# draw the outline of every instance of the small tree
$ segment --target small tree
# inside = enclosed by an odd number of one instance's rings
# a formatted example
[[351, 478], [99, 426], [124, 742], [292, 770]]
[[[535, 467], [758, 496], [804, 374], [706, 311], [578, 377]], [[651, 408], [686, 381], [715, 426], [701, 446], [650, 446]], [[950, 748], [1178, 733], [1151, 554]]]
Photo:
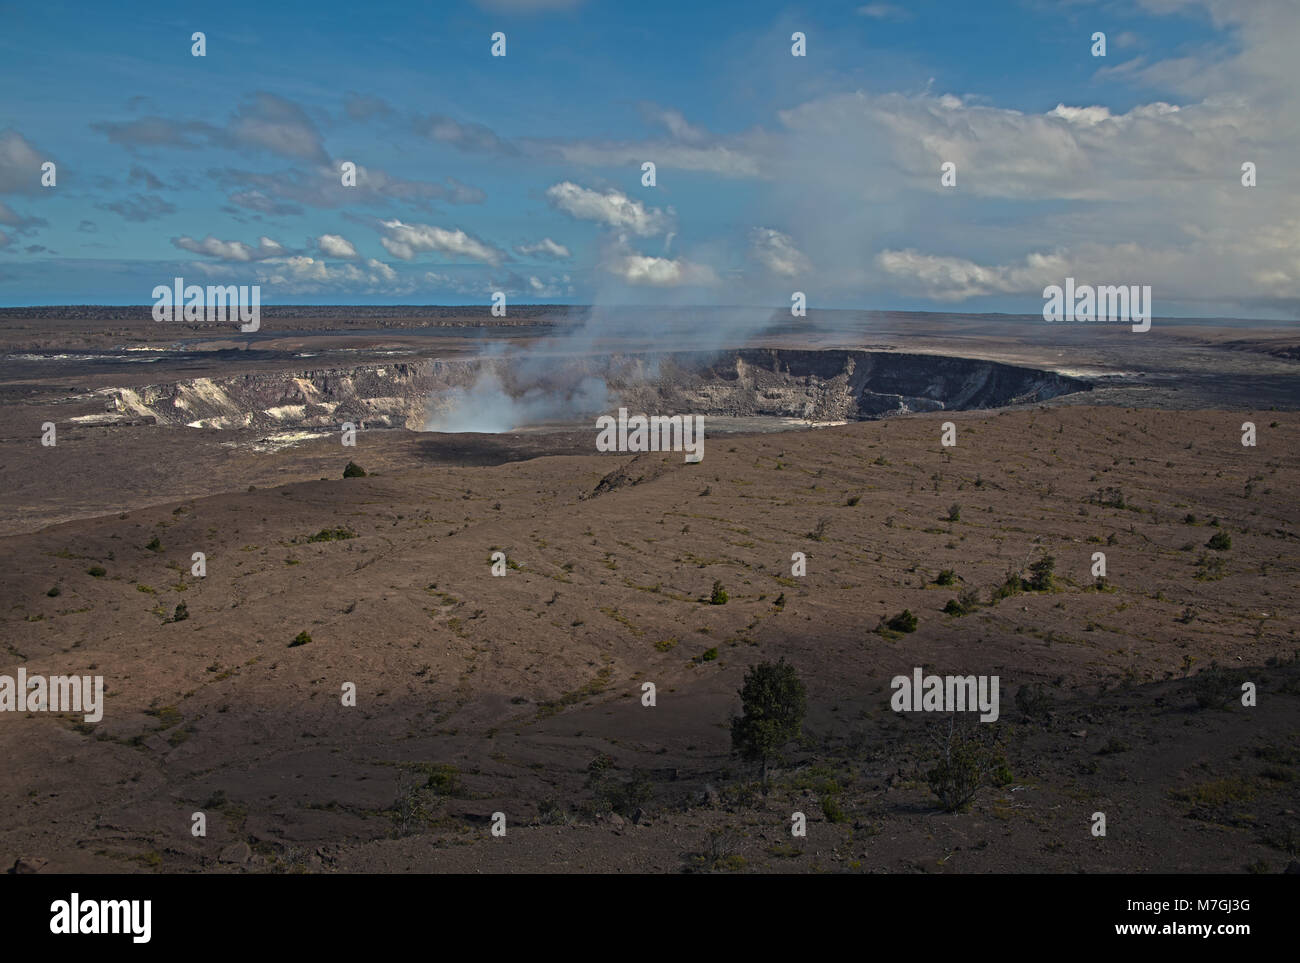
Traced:
[[710, 598], [710, 604], [717, 605], [726, 604], [729, 599], [729, 596], [719, 579], [714, 581]]
[[349, 461], [343, 472], [343, 478], [358, 477], [367, 477], [367, 472], [354, 462]]
[[767, 786], [769, 762], [783, 746], [800, 735], [806, 708], [806, 689], [793, 667], [782, 659], [776, 663], [764, 662], [754, 666], [746, 673], [740, 693], [744, 713], [731, 719], [732, 751], [746, 761], [760, 763], [763, 785]]
[[1030, 577], [1026, 582], [1025, 588], [1035, 591], [1050, 591], [1054, 584], [1054, 568], [1055, 560], [1053, 556], [1046, 556], [1034, 562], [1030, 567]]

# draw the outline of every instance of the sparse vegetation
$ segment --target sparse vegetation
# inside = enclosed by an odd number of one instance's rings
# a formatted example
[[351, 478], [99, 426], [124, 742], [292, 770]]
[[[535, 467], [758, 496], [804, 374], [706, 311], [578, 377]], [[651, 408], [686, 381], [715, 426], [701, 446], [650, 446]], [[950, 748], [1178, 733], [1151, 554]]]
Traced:
[[323, 529], [313, 535], [308, 536], [306, 540], [309, 543], [351, 539], [357, 537], [357, 533], [346, 527], [338, 527], [331, 529]]
[[1037, 684], [1027, 684], [1020, 687], [1017, 691], [1015, 697], [1015, 705], [1025, 717], [1032, 720], [1044, 720], [1050, 718], [1054, 702], [1053, 697], [1045, 687]]
[[927, 781], [943, 809], [948, 812], [964, 811], [968, 807], [984, 780], [1005, 784], [1011, 780], [1005, 757], [987, 735], [987, 731], [978, 728], [973, 732], [957, 726], [954, 713], [949, 719], [945, 732], [934, 738], [939, 750], [939, 757], [936, 764], [927, 774]]
[[714, 605], [722, 605], [728, 602], [729, 596], [722, 584], [721, 580], [715, 580], [713, 584], [709, 602]]
[[969, 614], [979, 606], [978, 591], [971, 589], [962, 592], [957, 598], [948, 600], [943, 610], [946, 614], [960, 617]]
[[1026, 580], [1024, 588], [1031, 591], [1050, 591], [1054, 585], [1054, 569], [1055, 559], [1051, 556], [1044, 556], [1030, 565], [1030, 578]]
[[1210, 665], [1192, 678], [1191, 691], [1199, 708], [1222, 708], [1241, 696], [1242, 686], [1248, 679], [1245, 672], [1240, 670], [1228, 670], [1219, 666], [1217, 662], [1212, 661]]

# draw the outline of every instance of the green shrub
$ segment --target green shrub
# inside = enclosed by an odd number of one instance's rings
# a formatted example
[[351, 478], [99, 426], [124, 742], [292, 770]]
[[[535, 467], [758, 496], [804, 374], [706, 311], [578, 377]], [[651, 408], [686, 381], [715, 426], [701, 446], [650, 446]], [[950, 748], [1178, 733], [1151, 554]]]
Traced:
[[149, 543], [145, 546], [149, 551], [158, 552], [162, 551], [162, 545], [158, 537], [154, 536]]
[[61, 594], [61, 590], [58, 585], [54, 585], [48, 590], [46, 594], [49, 597], [57, 597]]
[[927, 773], [927, 781], [945, 812], [965, 811], [986, 778], [1000, 786], [1012, 781], [1005, 757], [982, 731], [973, 734], [957, 727], [954, 720], [950, 718], [946, 738], [939, 740], [939, 758], [935, 766]]
[[841, 807], [837, 796], [829, 795], [823, 798], [821, 804], [823, 815], [828, 822], [837, 824], [847, 822], [848, 817]]
[[298, 647], [309, 643], [312, 641], [312, 637], [304, 629], [295, 637], [288, 647]]
[[710, 599], [710, 604], [717, 605], [727, 604], [729, 597], [720, 580], [716, 580], [713, 584]]
[[176, 607], [172, 621], [177, 622], [185, 620], [189, 617], [187, 606], [185, 602], [181, 602]]
[[892, 617], [886, 622], [886, 626], [890, 629], [894, 631], [909, 633], [915, 631], [918, 625], [918, 617], [912, 613], [908, 609], [904, 609], [902, 612]]
[[938, 575], [935, 580], [935, 584], [942, 586], [949, 586], [955, 584], [956, 580], [955, 570], [949, 569], [943, 569]]
[[101, 566], [95, 565], [87, 569], [87, 574], [97, 578], [102, 577], [106, 574], [106, 570]]
[[1230, 536], [1225, 532], [1220, 531], [1215, 533], [1206, 544], [1207, 548], [1218, 551], [1226, 551], [1230, 549], [1232, 544]]
[[349, 461], [343, 472], [343, 478], [360, 477], [367, 477], [367, 472], [354, 462]]

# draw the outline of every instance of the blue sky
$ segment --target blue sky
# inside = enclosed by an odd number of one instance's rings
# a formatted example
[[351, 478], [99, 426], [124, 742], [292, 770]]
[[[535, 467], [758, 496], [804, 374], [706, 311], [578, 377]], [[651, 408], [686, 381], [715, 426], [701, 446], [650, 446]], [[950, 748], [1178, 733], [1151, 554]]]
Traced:
[[[1300, 8], [1289, 0], [1136, 0], [1132, 2], [618, 3], [601, 0], [486, 0], [460, 3], [147, 3], [6, 5], [0, 56], [0, 303], [150, 303], [152, 288], [178, 275], [193, 283], [261, 283], [263, 303], [485, 303], [499, 289], [513, 302], [784, 304], [800, 289], [812, 306], [1038, 312], [1046, 283], [1151, 283], [1157, 313], [1296, 318], [1300, 298], [1300, 199], [1294, 161], [1300, 125], [1295, 97]], [[361, 168], [356, 189], [342, 186], [338, 166], [348, 160]], [[57, 163], [57, 185], [41, 187], [41, 163]], [[506, 57], [490, 56], [493, 32], [506, 33]], [[1258, 186], [1241, 185], [1244, 161], [1257, 164]], [[656, 163], [657, 186], [642, 185], [641, 162]], [[191, 56], [192, 32], [205, 32], [206, 57]], [[1106, 57], [1090, 54], [1094, 31], [1106, 32]], [[940, 185], [943, 162], [956, 163], [956, 186]], [[806, 34], [807, 56], [791, 56], [793, 32]]]

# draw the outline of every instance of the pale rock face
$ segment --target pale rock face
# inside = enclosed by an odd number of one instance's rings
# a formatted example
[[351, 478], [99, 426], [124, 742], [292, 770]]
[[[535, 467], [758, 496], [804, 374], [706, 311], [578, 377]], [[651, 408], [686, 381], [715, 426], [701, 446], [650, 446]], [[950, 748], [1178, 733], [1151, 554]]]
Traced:
[[[525, 355], [485, 360], [421, 361], [340, 368], [245, 374], [219, 379], [200, 378], [168, 384], [116, 389], [113, 406], [120, 414], [172, 424], [221, 429], [248, 427], [270, 430], [331, 430], [347, 420], [371, 428], [435, 429], [456, 404], [482, 405], [499, 401], [507, 411], [500, 431], [530, 423], [579, 422], [622, 405], [636, 411], [746, 417], [763, 416], [827, 423], [872, 419], [901, 413], [986, 408], [1014, 402], [1035, 402], [1091, 387], [1087, 382], [1058, 373], [971, 359], [865, 351], [746, 349], [728, 352], [557, 358], [540, 367]], [[584, 410], [598, 403], [600, 411]]]

